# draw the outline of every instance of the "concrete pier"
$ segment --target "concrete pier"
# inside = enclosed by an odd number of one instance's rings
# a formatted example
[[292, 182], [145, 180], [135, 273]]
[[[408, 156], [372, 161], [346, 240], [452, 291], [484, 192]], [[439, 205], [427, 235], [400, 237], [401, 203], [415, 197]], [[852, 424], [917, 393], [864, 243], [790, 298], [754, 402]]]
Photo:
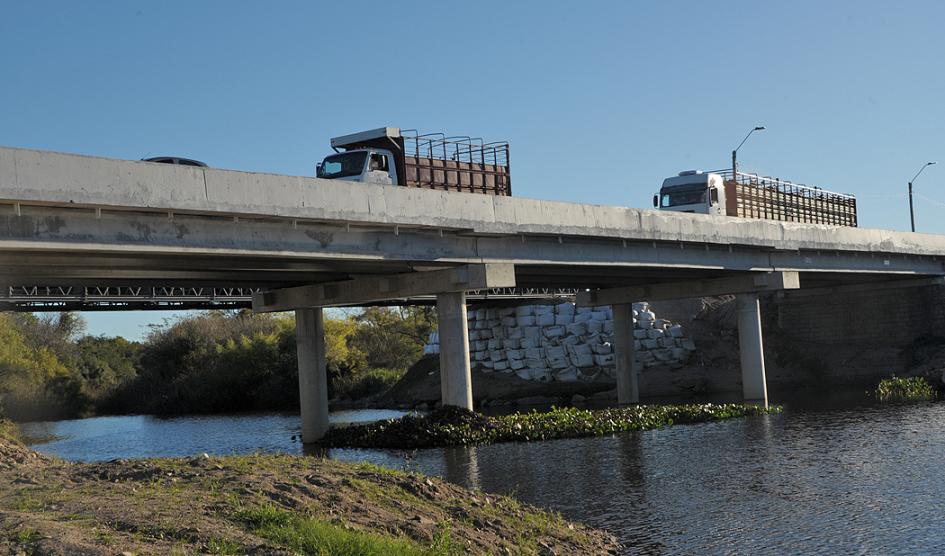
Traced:
[[765, 371], [760, 305], [757, 293], [740, 293], [736, 295], [736, 308], [743, 390], [743, 397], [746, 402], [761, 404], [768, 407]]
[[302, 431], [302, 443], [315, 442], [324, 436], [329, 426], [329, 420], [323, 313], [321, 308], [296, 309], [296, 328]]
[[437, 294], [437, 309], [440, 352], [441, 397], [443, 406], [450, 405], [472, 410], [473, 406], [468, 334], [466, 300], [464, 291]]
[[619, 303], [613, 305], [614, 347], [616, 364], [617, 396], [619, 404], [639, 403], [639, 392], [635, 349], [634, 344], [632, 312], [632, 303]]

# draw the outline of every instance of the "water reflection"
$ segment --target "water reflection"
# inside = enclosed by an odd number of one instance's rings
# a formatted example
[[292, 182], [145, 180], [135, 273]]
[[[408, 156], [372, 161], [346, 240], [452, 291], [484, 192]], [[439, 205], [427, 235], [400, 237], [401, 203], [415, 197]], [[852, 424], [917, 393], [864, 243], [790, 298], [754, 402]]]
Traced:
[[[758, 552], [818, 554], [924, 554], [945, 552], [940, 524], [945, 518], [945, 475], [940, 471], [945, 452], [945, 403], [896, 406], [865, 404], [861, 395], [845, 407], [808, 400], [788, 407], [784, 414], [626, 434], [611, 437], [404, 452], [375, 450], [333, 449], [312, 454], [350, 461], [363, 461], [442, 476], [452, 482], [490, 492], [512, 494], [522, 500], [614, 532], [626, 543], [630, 554], [736, 554]], [[134, 416], [31, 425], [31, 430], [65, 436], [36, 448], [71, 459], [87, 459], [265, 451], [302, 453], [301, 445], [290, 440], [298, 431], [297, 416], [259, 415], [255, 416], [164, 419]], [[351, 414], [332, 418], [362, 419], [368, 416]]]

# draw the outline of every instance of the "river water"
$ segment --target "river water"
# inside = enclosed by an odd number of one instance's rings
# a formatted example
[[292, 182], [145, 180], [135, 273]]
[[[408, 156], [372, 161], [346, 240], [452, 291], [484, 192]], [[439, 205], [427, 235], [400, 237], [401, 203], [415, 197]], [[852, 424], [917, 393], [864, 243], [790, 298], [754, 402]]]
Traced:
[[[512, 494], [523, 501], [562, 512], [563, 516], [614, 532], [627, 545], [629, 554], [945, 554], [945, 403], [883, 406], [860, 401], [788, 404], [783, 414], [596, 438], [403, 452], [372, 450], [329, 450], [329, 457], [352, 461], [364, 461], [436, 475], [459, 484], [495, 493]], [[299, 419], [293, 415], [248, 415], [231, 417], [188, 417], [164, 419], [142, 416], [110, 417], [23, 425], [24, 433], [34, 436], [55, 435], [61, 438], [33, 446], [40, 451], [75, 460], [263, 452], [302, 453], [301, 445], [291, 438], [299, 432]], [[370, 411], [333, 413], [334, 422], [388, 418], [399, 413]]]

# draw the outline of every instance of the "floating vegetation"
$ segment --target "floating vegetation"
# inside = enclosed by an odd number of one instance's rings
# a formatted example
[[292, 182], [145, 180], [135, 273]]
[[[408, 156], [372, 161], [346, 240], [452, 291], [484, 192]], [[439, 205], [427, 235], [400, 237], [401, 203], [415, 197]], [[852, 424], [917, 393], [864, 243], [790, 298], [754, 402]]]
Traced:
[[898, 377], [894, 376], [881, 380], [876, 389], [875, 394], [878, 400], [882, 402], [908, 402], [929, 401], [934, 400], [937, 396], [937, 392], [924, 377]]
[[536, 411], [497, 416], [488, 416], [447, 405], [427, 415], [409, 415], [397, 419], [330, 429], [320, 444], [333, 447], [404, 448], [420, 448], [544, 440], [608, 435], [628, 431], [654, 429], [676, 424], [715, 421], [746, 416], [781, 412], [781, 407], [766, 408], [750, 404], [707, 404], [677, 405], [636, 405], [627, 407], [592, 410], [572, 408], [556, 408], [543, 412]]

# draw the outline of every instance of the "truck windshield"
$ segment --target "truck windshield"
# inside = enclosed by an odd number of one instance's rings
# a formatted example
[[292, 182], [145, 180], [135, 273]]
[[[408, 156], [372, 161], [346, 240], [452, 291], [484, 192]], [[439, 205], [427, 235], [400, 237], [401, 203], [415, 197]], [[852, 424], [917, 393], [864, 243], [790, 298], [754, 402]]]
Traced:
[[347, 153], [342, 153], [326, 157], [317, 171], [317, 177], [322, 178], [330, 179], [361, 175], [364, 169], [367, 152], [351, 152]]
[[706, 189], [703, 187], [699, 189], [670, 190], [664, 189], [661, 193], [661, 198], [660, 207], [665, 208], [685, 205], [700, 204], [704, 204], [706, 199]]

